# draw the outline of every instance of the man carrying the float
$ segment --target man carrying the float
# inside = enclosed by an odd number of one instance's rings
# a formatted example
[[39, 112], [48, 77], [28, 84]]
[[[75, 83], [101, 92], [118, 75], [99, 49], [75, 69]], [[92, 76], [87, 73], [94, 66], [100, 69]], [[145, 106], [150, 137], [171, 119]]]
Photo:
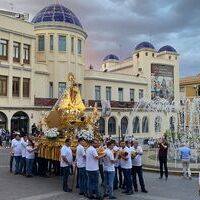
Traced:
[[83, 138], [79, 138], [78, 140], [79, 144], [77, 147], [76, 154], [77, 167], [79, 171], [79, 189], [80, 187], [79, 195], [86, 195], [87, 193], [87, 184], [86, 167], [86, 155], [84, 147], [85, 145], [85, 140]]
[[[116, 163], [118, 159], [118, 154], [114, 159], [114, 155], [112, 151], [115, 143], [114, 141], [110, 141], [108, 142], [107, 143], [107, 147], [105, 151], [105, 157], [103, 158], [104, 164], [104, 184], [103, 182], [104, 190], [104, 197], [110, 196], [109, 197], [109, 199], [116, 199], [115, 195], [114, 197], [113, 194], [113, 186], [115, 174], [115, 163]], [[107, 191], [108, 189], [108, 193], [107, 195]]]
[[[98, 199], [99, 197], [99, 171], [98, 158], [99, 160], [98, 154], [96, 149], [98, 145], [97, 139], [93, 141], [89, 141], [90, 145], [88, 149], [86, 151], [86, 169], [88, 180], [87, 187], [88, 185], [88, 198], [91, 199]], [[95, 194], [95, 197], [92, 195]]]
[[71, 143], [71, 140], [70, 139], [66, 139], [64, 144], [61, 149], [61, 160], [60, 165], [62, 169], [63, 175], [63, 191], [66, 192], [70, 192], [73, 190], [69, 188], [68, 187], [68, 178], [70, 174], [70, 167], [72, 163], [73, 159], [72, 152], [70, 147]]
[[128, 141], [124, 142], [126, 143], [121, 143], [123, 144], [122, 148], [121, 159], [121, 167], [123, 171], [125, 187], [126, 189], [122, 192], [128, 195], [132, 195], [133, 193], [132, 181], [131, 176], [132, 163], [131, 160], [131, 151], [129, 147], [130, 147], [130, 142]]

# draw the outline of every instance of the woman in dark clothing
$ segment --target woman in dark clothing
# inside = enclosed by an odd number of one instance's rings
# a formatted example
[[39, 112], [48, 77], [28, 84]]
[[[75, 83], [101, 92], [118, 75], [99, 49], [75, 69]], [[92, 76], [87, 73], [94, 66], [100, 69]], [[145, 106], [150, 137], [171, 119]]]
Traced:
[[165, 177], [167, 181], [168, 177], [168, 172], [167, 161], [168, 145], [167, 140], [165, 138], [161, 138], [159, 141], [158, 146], [159, 150], [158, 154], [160, 166], [160, 179], [164, 178], [163, 177], [163, 167], [164, 165], [165, 173]]

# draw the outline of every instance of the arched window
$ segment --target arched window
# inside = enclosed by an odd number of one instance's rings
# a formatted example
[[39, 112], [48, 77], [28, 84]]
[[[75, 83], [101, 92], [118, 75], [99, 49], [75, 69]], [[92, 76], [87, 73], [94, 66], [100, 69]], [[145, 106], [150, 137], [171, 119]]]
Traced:
[[12, 116], [11, 121], [11, 130], [14, 131], [18, 131], [23, 134], [24, 133], [28, 133], [29, 129], [29, 118], [27, 114], [24, 112], [21, 111], [17, 112]]
[[170, 129], [173, 133], [175, 130], [175, 118], [176, 117], [172, 116], [170, 118]]
[[109, 136], [117, 134], [116, 133], [116, 121], [114, 117], [110, 117], [108, 121], [108, 134]]
[[148, 120], [147, 116], [144, 116], [142, 119], [142, 133], [148, 133], [149, 131]]
[[128, 119], [125, 117], [124, 116], [121, 120], [121, 134], [126, 134], [127, 133], [128, 123]]
[[139, 133], [140, 131], [140, 120], [138, 116], [136, 116], [135, 118], [134, 116], [133, 123], [133, 133]]
[[1, 128], [6, 130], [7, 128], [7, 119], [6, 115], [2, 112], [0, 112], [0, 130]]
[[104, 118], [100, 117], [99, 122], [99, 130], [100, 134], [105, 135], [105, 122]]
[[157, 116], [155, 119], [155, 131], [156, 133], [161, 132], [161, 122], [162, 120], [160, 116]]

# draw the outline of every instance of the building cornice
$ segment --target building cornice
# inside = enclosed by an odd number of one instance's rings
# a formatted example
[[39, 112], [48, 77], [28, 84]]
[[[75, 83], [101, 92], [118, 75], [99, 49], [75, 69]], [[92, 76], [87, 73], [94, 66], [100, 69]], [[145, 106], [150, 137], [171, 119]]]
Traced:
[[0, 67], [3, 68], [9, 68], [9, 65], [4, 64], [0, 64]]
[[92, 76], [94, 77], [84, 77], [84, 80], [96, 80], [103, 81], [116, 82], [120, 84], [121, 83], [138, 84], [141, 85], [147, 85], [147, 83], [134, 81], [127, 80], [123, 80], [108, 78], [107, 78]]
[[68, 24], [59, 23], [45, 22], [47, 23], [41, 22], [43, 23], [36, 23], [35, 26], [35, 31], [40, 30], [56, 30], [56, 31], [60, 30], [69, 31], [77, 33], [81, 35], [82, 35], [86, 40], [87, 36], [86, 32], [85, 32], [80, 28], [74, 25]]
[[113, 72], [125, 69], [132, 68], [133, 66], [134, 65], [130, 65], [126, 66], [122, 66], [115, 69], [109, 70], [109, 72]]
[[36, 74], [49, 75], [50, 73], [49, 72], [39, 71], [35, 71], [35, 75]]
[[10, 34], [11, 33], [15, 35], [16, 35], [29, 38], [33, 39], [37, 39], [36, 38], [34, 35], [30, 35], [25, 33], [21, 33], [16, 31], [10, 30], [12, 29], [7, 29], [0, 27], [0, 31], [2, 31]]

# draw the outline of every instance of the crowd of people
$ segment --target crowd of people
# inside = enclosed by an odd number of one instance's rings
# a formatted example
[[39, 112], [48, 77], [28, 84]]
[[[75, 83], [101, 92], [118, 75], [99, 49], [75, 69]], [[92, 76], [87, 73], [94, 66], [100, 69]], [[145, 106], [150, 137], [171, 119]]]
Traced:
[[[47, 173], [52, 171], [54, 169], [55, 174], [63, 176], [62, 188], [64, 192], [71, 192], [73, 184], [69, 184], [69, 176], [73, 174], [74, 169], [77, 169], [77, 186], [79, 189], [79, 194], [87, 197], [90, 199], [97, 199], [101, 197], [107, 197], [110, 199], [115, 199], [114, 190], [121, 189], [123, 194], [131, 195], [139, 191], [137, 179], [139, 179], [140, 188], [142, 193], [147, 193], [144, 181], [142, 163], [143, 150], [138, 140], [128, 140], [117, 143], [112, 139], [104, 141], [104, 152], [101, 156], [98, 151], [100, 145], [99, 141], [95, 140], [86, 143], [86, 141], [82, 138], [78, 138], [78, 145], [76, 149], [76, 153], [71, 150], [71, 140], [66, 138], [65, 142], [60, 151], [60, 161], [53, 161], [38, 157], [37, 150], [37, 143], [34, 139], [34, 137], [28, 137], [25, 134], [21, 137], [20, 133], [16, 132], [15, 137], [12, 141], [11, 144], [10, 172], [12, 172], [13, 158], [15, 161], [15, 175], [21, 174], [27, 177], [32, 177], [33, 175], [37, 175], [47, 177]], [[166, 181], [168, 177], [167, 156], [168, 148], [169, 146], [165, 138], [161, 138], [158, 143], [158, 157], [160, 165], [160, 179], [162, 179], [164, 174]], [[183, 144], [180, 150], [180, 154], [183, 164], [184, 176], [191, 178], [191, 173], [189, 169], [191, 150]], [[99, 179], [101, 176], [101, 182]]]
[[[122, 141], [118, 146], [114, 140], [107, 141], [105, 145], [105, 151], [103, 155], [99, 155], [97, 149], [99, 146], [99, 142], [96, 140], [89, 142], [89, 147], [85, 150], [86, 141], [82, 138], [78, 139], [79, 144], [76, 151], [76, 163], [78, 171], [79, 187], [79, 194], [84, 195], [91, 199], [96, 199], [100, 198], [99, 181], [99, 174], [101, 175], [103, 191], [103, 197], [109, 197], [109, 199], [116, 199], [113, 193], [114, 189], [122, 188], [124, 190], [122, 192], [127, 195], [131, 195], [135, 192], [138, 192], [137, 175], [138, 177], [141, 188], [141, 192], [147, 193], [148, 192], [145, 187], [143, 176], [142, 165], [142, 160], [141, 158], [143, 153], [142, 148], [139, 144], [137, 140], [131, 141]], [[73, 161], [73, 155], [72, 151], [70, 147], [71, 143], [71, 139], [66, 139], [65, 143], [61, 149], [61, 166], [63, 173], [63, 191], [67, 192], [71, 192], [72, 188], [69, 188], [68, 179], [70, 172], [70, 167]], [[135, 152], [133, 157], [131, 152]], [[123, 155], [119, 153], [123, 151]]]
[[0, 146], [4, 146], [6, 148], [10, 147], [11, 139], [12, 139], [12, 135], [9, 131], [2, 128], [0, 130]]

